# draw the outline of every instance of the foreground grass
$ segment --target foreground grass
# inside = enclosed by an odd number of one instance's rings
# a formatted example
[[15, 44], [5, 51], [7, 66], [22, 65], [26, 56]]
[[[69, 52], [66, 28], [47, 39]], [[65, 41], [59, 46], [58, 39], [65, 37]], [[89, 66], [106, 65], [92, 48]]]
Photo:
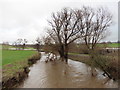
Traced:
[[2, 64], [3, 78], [2, 77], [3, 81], [9, 80], [8, 79], [13, 77], [17, 77], [18, 74], [22, 72], [24, 72], [24, 68], [27, 67], [29, 67], [28, 63], [28, 59], [34, 58], [35, 59], [39, 59], [40, 58], [40, 54], [38, 52], [34, 51], [23, 51], [9, 50], [3, 50], [2, 57], [3, 55], [2, 62], [3, 60]]

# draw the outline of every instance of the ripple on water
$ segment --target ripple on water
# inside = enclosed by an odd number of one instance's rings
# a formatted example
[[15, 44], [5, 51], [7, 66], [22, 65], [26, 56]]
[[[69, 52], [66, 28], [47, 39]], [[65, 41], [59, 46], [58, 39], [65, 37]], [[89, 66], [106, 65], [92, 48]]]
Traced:
[[97, 77], [91, 77], [90, 72], [90, 67], [80, 62], [74, 61], [73, 61], [69, 59], [69, 63], [68, 65], [63, 62], [59, 61], [58, 61], [55, 63], [50, 62], [46, 63], [44, 62], [46, 58], [45, 54], [44, 53], [40, 54], [42, 55], [41, 59], [35, 64], [31, 67], [30, 66], [30, 71], [29, 76], [20, 87], [21, 88], [113, 88], [117, 87], [117, 85], [116, 83], [112, 81], [108, 81], [108, 83], [104, 84], [103, 85], [103, 81], [104, 83], [106, 78], [100, 74], [103, 73], [99, 70], [97, 70], [98, 74]]

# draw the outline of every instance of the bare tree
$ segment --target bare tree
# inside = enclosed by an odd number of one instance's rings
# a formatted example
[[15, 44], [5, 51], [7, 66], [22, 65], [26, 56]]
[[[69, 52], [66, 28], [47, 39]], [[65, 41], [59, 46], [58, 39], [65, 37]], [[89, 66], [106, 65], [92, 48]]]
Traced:
[[39, 53], [40, 49], [41, 39], [38, 37], [36, 40], [37, 44], [36, 42], [35, 47]]
[[53, 20], [49, 21], [49, 23], [51, 27], [48, 33], [50, 37], [54, 40], [56, 44], [59, 44], [59, 49], [58, 51], [63, 61], [64, 59], [67, 64], [68, 59], [68, 50], [69, 44], [73, 42], [79, 38], [81, 38], [81, 27], [79, 25], [80, 21], [82, 18], [81, 11], [78, 12], [78, 15], [75, 11], [75, 10], [64, 8], [61, 12], [53, 13], [52, 15], [52, 19]]
[[83, 7], [84, 15], [84, 22], [82, 24], [85, 28], [81, 30], [85, 33], [82, 33], [82, 36], [84, 36], [83, 38], [85, 42], [85, 43], [89, 50], [94, 50], [98, 42], [103, 39], [107, 36], [108, 31], [107, 31], [112, 22], [112, 15], [106, 10], [102, 8], [97, 9], [96, 11], [89, 7]]
[[112, 17], [110, 13], [109, 13], [105, 10], [102, 8], [101, 8], [97, 10], [93, 10], [92, 8], [88, 7], [84, 7], [80, 9], [73, 9], [63, 8], [61, 12], [53, 13], [52, 16], [52, 20], [48, 21], [51, 27], [50, 28], [48, 31], [49, 36], [53, 41], [54, 39], [54, 43], [59, 44], [59, 48], [58, 51], [62, 59], [67, 63], [68, 59], [68, 51], [70, 43], [74, 42], [75, 41], [80, 38], [84, 40], [86, 45], [90, 51], [94, 49], [97, 43], [107, 35], [104, 34], [109, 26], [110, 26]]
[[16, 47], [16, 51], [18, 48], [20, 50], [22, 47], [23, 51], [26, 45], [27, 41], [26, 39], [18, 39], [12, 44]]
[[18, 47], [17, 42], [18, 41], [14, 41], [12, 44], [16, 49], [16, 51]]
[[24, 40], [20, 39], [17, 39], [16, 42], [17, 46], [19, 50], [21, 49], [22, 41]]
[[3, 42], [2, 45], [2, 49], [8, 50], [9, 48], [9, 42]]
[[[97, 10], [93, 10], [92, 8], [88, 7], [83, 7], [84, 18], [83, 23], [80, 24], [86, 28], [82, 28], [82, 31], [85, 33], [82, 33], [83, 38], [82, 39], [84, 40], [87, 47], [91, 56], [91, 58], [92, 62], [96, 64], [106, 73], [109, 78], [111, 78], [111, 77], [107, 71], [102, 67], [106, 67], [101, 64], [103, 62], [98, 59], [95, 58], [98, 56], [100, 57], [96, 51], [95, 49], [97, 48], [97, 44], [98, 42], [106, 37], [108, 32], [108, 28], [109, 28], [112, 22], [112, 15], [106, 10], [102, 8], [98, 8]], [[93, 69], [92, 71], [94, 71]]]
[[22, 41], [22, 45], [23, 51], [25, 47], [27, 42], [29, 42], [25, 39], [23, 39]]
[[44, 48], [43, 48], [46, 55], [47, 55], [46, 62], [49, 61], [55, 61], [57, 58], [59, 45], [58, 47], [57, 44], [55, 44], [53, 40], [51, 38], [50, 39], [48, 35], [47, 37], [45, 37], [43, 38], [44, 44]]

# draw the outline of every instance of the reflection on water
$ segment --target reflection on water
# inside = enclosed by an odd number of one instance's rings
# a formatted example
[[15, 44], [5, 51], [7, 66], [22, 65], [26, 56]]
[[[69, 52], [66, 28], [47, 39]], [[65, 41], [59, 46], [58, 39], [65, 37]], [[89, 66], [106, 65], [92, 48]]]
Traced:
[[42, 55], [41, 60], [36, 63], [38, 64], [35, 64], [31, 67], [30, 68], [31, 72], [30, 70], [29, 76], [20, 87], [21, 88], [113, 88], [117, 87], [117, 83], [112, 81], [113, 80], [108, 81], [105, 85], [104, 83], [106, 79], [106, 78], [101, 75], [102, 72], [98, 70], [98, 74], [99, 73], [97, 77], [91, 77], [90, 72], [90, 67], [80, 62], [69, 60], [69, 64], [68, 65], [63, 62], [59, 61], [55, 62], [56, 63], [50, 62], [46, 63], [44, 62], [46, 57], [43, 52]]

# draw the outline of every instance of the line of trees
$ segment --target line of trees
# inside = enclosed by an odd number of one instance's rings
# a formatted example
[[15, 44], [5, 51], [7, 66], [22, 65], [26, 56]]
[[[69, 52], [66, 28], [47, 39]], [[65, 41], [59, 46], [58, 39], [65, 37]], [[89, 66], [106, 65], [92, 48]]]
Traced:
[[29, 42], [25, 39], [18, 39], [12, 44], [17, 48], [15, 49], [19, 49], [22, 48], [24, 50], [27, 42]]
[[19, 49], [17, 50], [23, 49], [23, 51], [26, 47], [30, 47], [34, 49], [35, 48], [39, 53], [40, 51], [40, 47], [42, 43], [42, 41], [38, 36], [35, 41], [36, 42], [30, 45], [25, 45], [28, 43], [27, 39], [21, 39], [21, 38], [16, 40], [13, 44], [13, 46], [17, 49], [15, 50]]

